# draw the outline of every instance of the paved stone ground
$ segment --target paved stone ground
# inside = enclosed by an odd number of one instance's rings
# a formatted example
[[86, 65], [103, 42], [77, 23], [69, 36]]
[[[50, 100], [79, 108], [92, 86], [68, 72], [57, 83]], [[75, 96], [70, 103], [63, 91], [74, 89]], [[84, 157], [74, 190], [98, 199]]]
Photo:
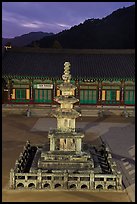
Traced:
[[[3, 202], [50, 202], [112, 202], [130, 202], [127, 192], [123, 191], [124, 192], [87, 192], [79, 191], [81, 192], [59, 191], [55, 192], [41, 191], [28, 191], [28, 189], [24, 191], [12, 191], [8, 189], [9, 179], [9, 175], [10, 169], [14, 167], [16, 159], [18, 159], [19, 155], [22, 151], [25, 143], [28, 139], [33, 144], [38, 145], [50, 142], [47, 136], [50, 127], [56, 127], [56, 119], [50, 118], [44, 118], [34, 117], [29, 117], [18, 115], [10, 115], [2, 117], [2, 198]], [[106, 124], [111, 122], [115, 130], [117, 129], [116, 123], [121, 123], [122, 127], [118, 126], [119, 129], [128, 127], [129, 131], [127, 133], [129, 140], [125, 137], [125, 141], [123, 138], [123, 143], [127, 143], [129, 147], [122, 151], [129, 152], [130, 156], [134, 158], [134, 151], [135, 145], [134, 141], [130, 138], [135, 137], [134, 132], [134, 118], [108, 117], [99, 118], [97, 117], [81, 117], [77, 119], [76, 125], [81, 124], [81, 127], [85, 127], [86, 133], [85, 138], [82, 140], [88, 141], [93, 144], [100, 141], [99, 135], [102, 137], [101, 133], [105, 135], [107, 140], [113, 140], [108, 133], [111, 133], [111, 129], [110, 124]], [[133, 168], [130, 173], [129, 165], [126, 170], [129, 174], [134, 177]], [[37, 130], [36, 124], [40, 124], [43, 131]], [[131, 162], [124, 160], [132, 166]], [[121, 157], [120, 157], [119, 161], [122, 162]], [[42, 123], [42, 119], [46, 119]], [[102, 124], [104, 122], [104, 130]], [[94, 133], [98, 130], [98, 134]], [[115, 135], [116, 139], [120, 139]], [[45, 127], [47, 130], [45, 133]], [[124, 156], [122, 153], [122, 159]], [[128, 141], [131, 139], [132, 142]], [[105, 129], [105, 124], [107, 128]], [[133, 124], [133, 127], [130, 125]], [[114, 141], [115, 146], [116, 145]]]
[[[118, 168], [122, 173], [123, 177], [123, 181], [124, 187], [127, 191], [129, 197], [132, 202], [135, 202], [135, 127], [134, 122], [124, 122], [126, 123], [120, 122], [122, 123], [116, 122], [103, 122], [103, 120], [99, 122], [88, 121], [84, 121], [80, 120], [82, 121], [76, 122], [76, 127], [81, 128], [83, 128], [86, 134], [88, 134], [88, 137], [92, 134], [96, 135], [96, 138], [101, 138], [104, 142], [108, 144], [109, 148], [111, 149], [112, 155], [118, 166]], [[40, 118], [35, 124], [31, 130], [32, 132], [39, 131], [47, 131], [51, 128], [56, 128], [56, 119], [54, 118]]]
[[105, 134], [101, 136], [102, 140], [103, 140], [108, 143], [109, 146], [112, 152], [112, 155], [115, 160], [117, 163], [120, 171], [122, 172], [124, 185], [132, 202], [135, 202], [135, 125], [133, 124], [126, 124], [126, 126], [122, 127], [116, 127], [118, 128], [111, 127], [109, 131]]

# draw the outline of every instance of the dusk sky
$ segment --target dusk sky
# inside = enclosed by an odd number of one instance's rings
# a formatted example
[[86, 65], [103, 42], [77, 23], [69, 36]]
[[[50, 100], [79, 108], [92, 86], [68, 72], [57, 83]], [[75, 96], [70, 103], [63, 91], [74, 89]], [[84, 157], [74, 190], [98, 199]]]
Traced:
[[63, 30], [68, 29], [75, 25], [82, 23], [86, 20], [90, 18], [101, 18], [105, 17], [110, 14], [114, 11], [120, 8], [127, 7], [131, 5], [135, 4], [135, 2], [2, 2], [2, 37], [6, 38], [10, 38], [31, 32], [35, 32], [40, 31], [57, 33]]

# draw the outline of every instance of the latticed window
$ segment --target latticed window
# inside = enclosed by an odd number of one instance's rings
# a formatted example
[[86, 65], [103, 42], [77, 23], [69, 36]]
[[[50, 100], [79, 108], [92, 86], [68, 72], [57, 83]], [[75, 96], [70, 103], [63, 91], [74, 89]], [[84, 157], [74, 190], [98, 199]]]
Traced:
[[39, 99], [41, 99], [42, 101], [43, 97], [43, 90], [39, 90]]
[[112, 90], [102, 90], [102, 101], [106, 102], [107, 104], [118, 103], [120, 102], [120, 90], [116, 90], [114, 89]]
[[52, 91], [47, 89], [35, 89], [35, 101], [38, 102], [51, 102], [52, 100]]
[[80, 103], [83, 104], [95, 104], [97, 101], [97, 91], [96, 90], [92, 90], [88, 89], [90, 90], [80, 90]]
[[111, 91], [109, 90], [110, 91], [106, 91], [106, 100], [111, 100]]
[[80, 100], [83, 101], [83, 90], [80, 90]]
[[124, 94], [124, 98], [125, 104], [135, 104], [135, 91], [133, 90], [126, 90]]
[[106, 93], [106, 100], [115, 101], [116, 99], [116, 90], [107, 90]]
[[51, 100], [51, 90], [47, 90], [47, 99], [50, 100]]
[[35, 93], [35, 100], [38, 100], [38, 90], [36, 88]]
[[16, 99], [26, 99], [26, 89], [16, 89]]
[[108, 104], [118, 104], [120, 101], [120, 86], [106, 86], [106, 85], [102, 87], [103, 91], [102, 89], [102, 102]]

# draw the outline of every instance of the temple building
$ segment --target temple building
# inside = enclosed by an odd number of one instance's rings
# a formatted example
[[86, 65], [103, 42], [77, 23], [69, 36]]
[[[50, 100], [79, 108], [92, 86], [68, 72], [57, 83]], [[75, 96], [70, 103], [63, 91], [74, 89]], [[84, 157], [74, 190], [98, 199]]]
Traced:
[[62, 89], [58, 89], [58, 85], [62, 83], [61, 72], [64, 61], [69, 61], [71, 64], [71, 71], [72, 75], [71, 82], [77, 88], [72, 90], [73, 94], [79, 99], [75, 105], [85, 106], [87, 105], [92, 107], [103, 106], [115, 107], [119, 108], [126, 107], [134, 108], [135, 104], [135, 50], [72, 50], [32, 48], [12, 48], [4, 51], [2, 58], [2, 91], [3, 99], [2, 97], [3, 104], [30, 104], [40, 105], [44, 104], [55, 105], [58, 103], [53, 99], [62, 94]]
[[40, 189], [51, 190], [63, 189], [64, 190], [91, 190], [120, 191], [122, 190], [122, 175], [117, 169], [116, 163], [114, 162], [110, 152], [108, 148], [104, 143], [99, 146], [94, 146], [91, 144], [83, 144], [82, 141], [85, 135], [82, 129], [76, 128], [75, 119], [80, 116], [80, 112], [74, 109], [74, 104], [78, 102], [79, 99], [76, 98], [74, 94], [77, 88], [71, 81], [70, 66], [70, 62], [64, 62], [64, 73], [62, 76], [63, 82], [57, 87], [61, 94], [53, 99], [58, 103], [58, 107], [52, 112], [53, 116], [57, 118], [57, 129], [49, 129], [48, 137], [50, 141], [50, 146], [48, 150], [46, 144], [39, 146], [31, 146], [28, 140], [26, 144], [23, 151], [20, 155], [19, 159], [16, 161], [14, 169], [11, 169], [10, 174], [10, 189], [17, 189], [21, 188], [26, 189], [32, 188], [40, 190]]

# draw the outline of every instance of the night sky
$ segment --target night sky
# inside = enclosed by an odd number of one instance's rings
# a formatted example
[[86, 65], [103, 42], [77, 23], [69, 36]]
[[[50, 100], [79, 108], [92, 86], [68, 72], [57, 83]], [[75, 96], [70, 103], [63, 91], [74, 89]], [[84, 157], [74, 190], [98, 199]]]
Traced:
[[86, 20], [90, 18], [101, 18], [105, 17], [110, 14], [114, 11], [120, 8], [127, 7], [136, 3], [134, 2], [2, 2], [2, 37], [6, 38], [10, 38], [31, 32], [35, 32], [40, 31], [57, 33], [63, 30], [68, 29], [73, 26], [82, 23]]

